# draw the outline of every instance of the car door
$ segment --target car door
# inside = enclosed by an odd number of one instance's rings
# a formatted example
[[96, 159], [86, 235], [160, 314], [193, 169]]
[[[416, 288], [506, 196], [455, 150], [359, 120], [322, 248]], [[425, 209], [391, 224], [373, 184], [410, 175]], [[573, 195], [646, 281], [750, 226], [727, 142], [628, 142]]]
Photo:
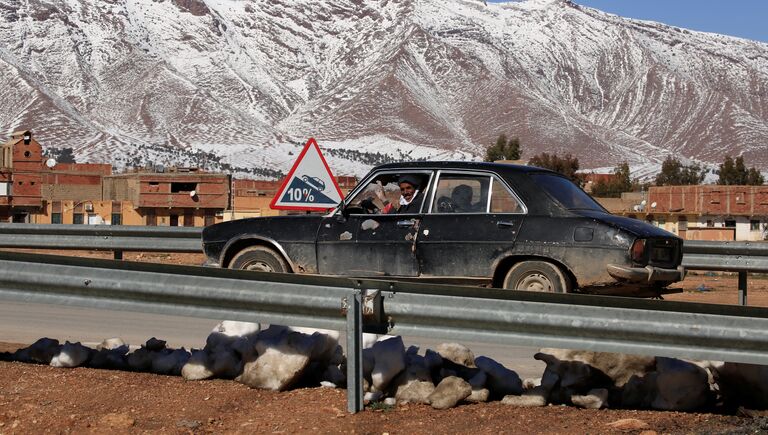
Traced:
[[[392, 202], [398, 201], [399, 193], [390, 185], [402, 174], [389, 171], [375, 174], [366, 181], [361, 183], [362, 187], [352, 194], [346, 204], [347, 213], [339, 212], [324, 219], [318, 231], [317, 244], [318, 272], [324, 274], [377, 277], [390, 276], [414, 277], [419, 275], [419, 264], [415, 254], [417, 233], [422, 217], [421, 211], [409, 214], [383, 213], [384, 204], [379, 202], [371, 192], [376, 184], [383, 181]], [[377, 212], [371, 212], [360, 205], [367, 200], [377, 201]], [[420, 171], [416, 174], [424, 179], [424, 185], [428, 187], [430, 172]], [[426, 204], [427, 194], [423, 192], [418, 199]]]
[[492, 277], [494, 264], [503, 255], [512, 250], [526, 212], [524, 205], [504, 181], [492, 173], [478, 173], [454, 171], [439, 171], [431, 204], [420, 225], [417, 246], [417, 252], [420, 262], [421, 275], [427, 277], [487, 278]]

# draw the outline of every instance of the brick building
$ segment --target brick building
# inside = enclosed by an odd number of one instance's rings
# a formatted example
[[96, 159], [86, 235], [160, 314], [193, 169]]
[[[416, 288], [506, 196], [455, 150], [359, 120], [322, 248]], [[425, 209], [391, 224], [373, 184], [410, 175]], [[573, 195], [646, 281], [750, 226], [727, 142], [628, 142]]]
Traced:
[[10, 139], [3, 144], [0, 150], [0, 222], [30, 222], [32, 215], [39, 214], [43, 207], [41, 170], [42, 166], [42, 147], [32, 136], [32, 132], [24, 130], [13, 133]]
[[[16, 222], [39, 223], [183, 226], [204, 226], [225, 220], [257, 216], [266, 216], [291, 213], [272, 209], [268, 206], [282, 184], [278, 181], [234, 180], [227, 174], [207, 173], [194, 168], [171, 168], [162, 172], [135, 171], [122, 174], [112, 174], [111, 164], [43, 162], [42, 146], [33, 138], [31, 131], [18, 131], [2, 147], [0, 154], [0, 222]], [[357, 183], [356, 178], [342, 176], [337, 179], [343, 192], [349, 192]]]

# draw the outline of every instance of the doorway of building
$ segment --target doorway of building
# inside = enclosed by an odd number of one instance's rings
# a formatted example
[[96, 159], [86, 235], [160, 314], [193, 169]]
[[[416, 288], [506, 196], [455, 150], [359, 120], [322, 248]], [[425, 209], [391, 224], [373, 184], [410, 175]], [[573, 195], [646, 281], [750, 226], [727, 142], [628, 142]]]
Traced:
[[169, 225], [172, 226], [179, 226], [179, 215], [175, 214], [171, 214], [169, 218]]

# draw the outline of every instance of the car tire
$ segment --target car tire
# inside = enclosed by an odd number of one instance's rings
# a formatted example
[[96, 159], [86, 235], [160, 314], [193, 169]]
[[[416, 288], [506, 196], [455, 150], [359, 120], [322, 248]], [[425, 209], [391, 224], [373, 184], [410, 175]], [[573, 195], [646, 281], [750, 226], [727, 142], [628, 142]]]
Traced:
[[286, 273], [290, 272], [289, 266], [283, 257], [271, 248], [263, 246], [253, 246], [242, 250], [235, 255], [229, 265], [229, 269], [252, 270], [266, 272], [271, 272]]
[[559, 293], [566, 293], [570, 291], [569, 281], [558, 266], [548, 262], [542, 261], [524, 261], [514, 265], [507, 274], [504, 280], [503, 286], [505, 289], [542, 292]]

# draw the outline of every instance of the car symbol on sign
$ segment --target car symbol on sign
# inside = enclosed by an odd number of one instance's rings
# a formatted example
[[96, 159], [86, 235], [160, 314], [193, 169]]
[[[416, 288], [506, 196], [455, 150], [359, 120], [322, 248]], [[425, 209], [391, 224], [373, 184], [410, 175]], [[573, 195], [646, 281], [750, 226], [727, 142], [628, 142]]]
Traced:
[[308, 184], [313, 188], [321, 192], [325, 190], [325, 183], [319, 178], [306, 175], [305, 175], [301, 177], [303, 181]]

